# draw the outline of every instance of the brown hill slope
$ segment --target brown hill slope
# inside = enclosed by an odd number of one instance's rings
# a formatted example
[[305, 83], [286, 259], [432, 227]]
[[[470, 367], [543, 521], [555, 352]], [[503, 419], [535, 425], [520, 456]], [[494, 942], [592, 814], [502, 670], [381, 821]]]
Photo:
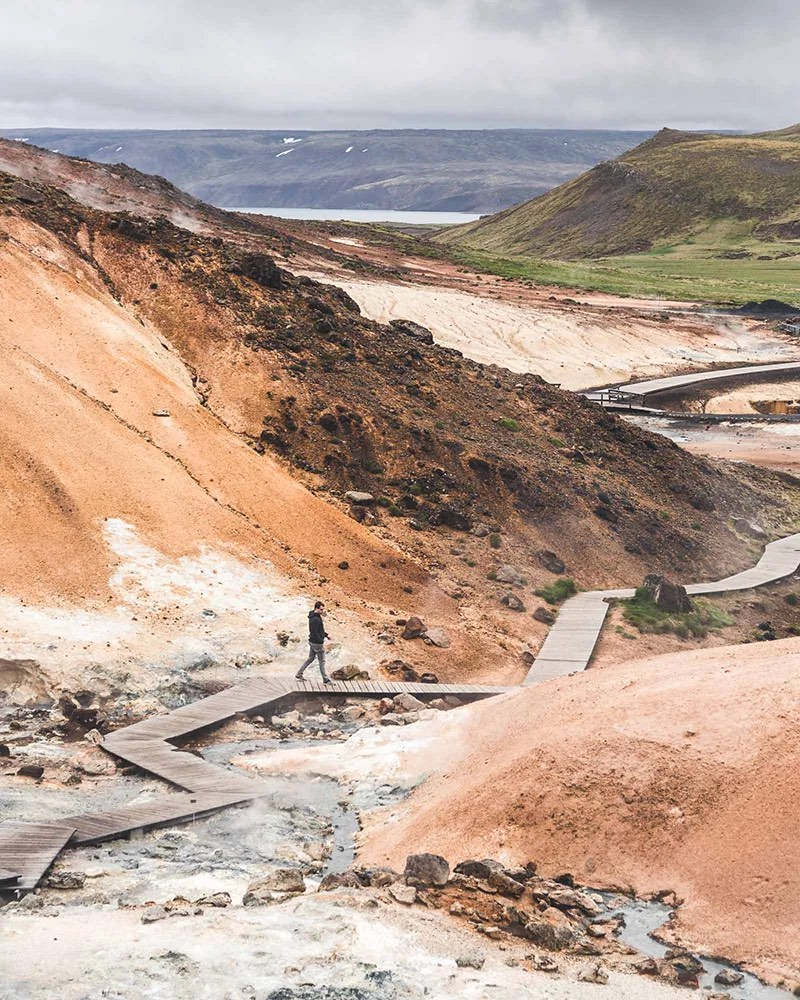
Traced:
[[634, 886], [639, 893], [673, 890], [683, 900], [675, 930], [683, 942], [705, 954], [741, 960], [774, 979], [800, 980], [800, 913], [797, 857], [800, 850], [800, 823], [793, 805], [800, 793], [797, 702], [800, 695], [798, 640], [673, 654], [589, 672], [469, 708], [454, 732], [452, 720], [442, 745], [422, 740], [418, 771], [433, 774], [398, 815], [369, 831], [362, 855], [366, 862], [401, 864], [410, 847], [451, 857], [495, 857], [514, 863], [538, 862], [545, 875], [571, 870], [580, 881], [593, 885]]
[[[204, 545], [230, 547], [272, 560], [289, 579], [320, 591], [381, 629], [391, 612], [422, 612], [452, 630], [453, 650], [434, 664], [442, 675], [521, 676], [520, 650], [544, 629], [498, 604], [505, 590], [486, 578], [502, 561], [517, 564], [532, 588], [548, 579], [535, 556], [540, 547], [557, 550], [581, 585], [635, 581], [646, 571], [661, 569], [691, 578], [749, 565], [753, 547], [727, 527], [730, 514], [751, 514], [779, 531], [793, 521], [796, 498], [792, 483], [747, 468], [715, 468], [537, 379], [485, 368], [405, 332], [366, 321], [345, 294], [276, 268], [264, 250], [287, 250], [287, 239], [248, 230], [223, 215], [214, 220], [214, 235], [193, 234], [144, 209], [144, 218], [81, 206], [60, 189], [0, 176], [2, 358], [12, 402], [0, 415], [5, 455], [0, 564], [8, 593], [27, 600], [102, 601], [119, 557], [110, 551], [103, 526], [107, 517], [133, 524], [159, 550], [180, 558]], [[369, 489], [380, 502], [359, 525], [341, 497], [350, 488]], [[497, 553], [485, 535], [464, 531], [481, 523], [495, 529], [503, 548]], [[74, 164], [61, 158], [59, 184], [66, 186]], [[437, 654], [416, 646], [412, 654], [425, 666]], [[134, 194], [122, 184], [118, 195], [130, 202]]]
[[720, 241], [733, 230], [739, 240], [800, 240], [800, 128], [794, 127], [777, 132], [740, 136], [689, 133], [665, 129], [630, 152], [598, 166], [547, 194], [479, 221], [447, 230], [438, 237], [440, 241], [494, 252], [571, 259], [634, 253], [649, 249], [661, 241], [681, 241], [723, 223], [716, 237]]

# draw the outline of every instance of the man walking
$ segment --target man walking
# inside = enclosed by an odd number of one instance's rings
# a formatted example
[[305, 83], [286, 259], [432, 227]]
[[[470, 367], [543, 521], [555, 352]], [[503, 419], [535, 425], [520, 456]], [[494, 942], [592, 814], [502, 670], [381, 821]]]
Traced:
[[309, 656], [296, 675], [297, 679], [302, 680], [305, 671], [317, 658], [322, 679], [325, 684], [331, 684], [331, 679], [326, 675], [324, 641], [329, 637], [324, 628], [323, 617], [325, 613], [325, 607], [323, 601], [317, 601], [308, 616], [309, 624]]

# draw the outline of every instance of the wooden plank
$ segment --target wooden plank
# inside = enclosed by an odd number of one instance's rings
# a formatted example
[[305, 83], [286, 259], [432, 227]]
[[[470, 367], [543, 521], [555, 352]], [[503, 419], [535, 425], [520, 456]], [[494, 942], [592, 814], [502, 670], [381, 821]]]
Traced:
[[72, 835], [74, 828], [65, 825], [6, 821], [0, 824], [0, 868], [19, 876], [15, 885], [8, 887], [13, 891], [29, 891], [35, 887]]
[[155, 801], [143, 804], [129, 804], [110, 811], [68, 817], [62, 821], [74, 827], [74, 832], [70, 840], [71, 845], [97, 843], [122, 836], [135, 830], [143, 830], [174, 823], [189, 822], [229, 806], [250, 801], [250, 796], [214, 793], [196, 794], [178, 793]]

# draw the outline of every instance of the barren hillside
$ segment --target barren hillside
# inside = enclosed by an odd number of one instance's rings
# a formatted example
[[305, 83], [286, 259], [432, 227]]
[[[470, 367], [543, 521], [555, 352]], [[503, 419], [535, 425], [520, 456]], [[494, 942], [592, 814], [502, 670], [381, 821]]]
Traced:
[[[289, 237], [172, 198], [171, 188], [147, 179], [47, 154], [39, 165], [32, 150], [7, 142], [0, 149], [5, 167], [29, 180], [0, 179], [2, 366], [9, 390], [0, 420], [6, 460], [0, 554], [9, 622], [3, 655], [47, 663], [52, 676], [69, 677], [66, 652], [87, 663], [135, 657], [145, 639], [150, 659], [169, 649], [186, 663], [211, 649], [219, 664], [284, 655], [274, 640], [284, 618], [295, 638], [302, 633], [301, 595], [321, 594], [339, 605], [345, 654], [371, 668], [398, 656], [443, 675], [515, 680], [526, 670], [520, 654], [537, 648], [546, 627], [500, 603], [509, 586], [492, 579], [502, 563], [518, 569], [520, 596], [532, 607], [532, 589], [552, 579], [537, 553], [555, 550], [580, 585], [630, 583], [657, 569], [693, 579], [749, 565], [753, 547], [729, 528], [731, 515], [754, 515], [776, 532], [793, 522], [796, 497], [792, 481], [747, 468], [710, 465], [530, 375], [483, 367], [431, 342], [425, 331], [367, 321], [347, 294], [276, 267], [271, 252], [288, 259], [303, 246]], [[449, 650], [395, 642], [395, 618], [419, 613], [451, 634]], [[194, 578], [213, 573], [201, 561], [226, 554], [236, 565], [214, 606]], [[243, 605], [234, 580], [249, 581], [244, 566], [282, 597]], [[82, 643], [76, 612], [99, 614], [103, 627]], [[188, 638], [205, 609], [209, 647]], [[193, 233], [166, 220], [191, 208]], [[366, 491], [375, 499], [364, 506], [347, 502], [347, 490]]]

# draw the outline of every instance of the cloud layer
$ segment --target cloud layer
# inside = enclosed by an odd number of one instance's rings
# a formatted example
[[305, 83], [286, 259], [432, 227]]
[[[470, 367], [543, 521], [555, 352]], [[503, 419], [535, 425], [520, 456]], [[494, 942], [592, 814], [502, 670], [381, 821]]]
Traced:
[[785, 126], [800, 119], [800, 108], [793, 99], [800, 83], [800, 4], [788, 0], [560, 0], [226, 0], [41, 0], [8, 6], [0, 35], [0, 126], [139, 127], [450, 127], [537, 126], [650, 128], [661, 126], [759, 129]]

